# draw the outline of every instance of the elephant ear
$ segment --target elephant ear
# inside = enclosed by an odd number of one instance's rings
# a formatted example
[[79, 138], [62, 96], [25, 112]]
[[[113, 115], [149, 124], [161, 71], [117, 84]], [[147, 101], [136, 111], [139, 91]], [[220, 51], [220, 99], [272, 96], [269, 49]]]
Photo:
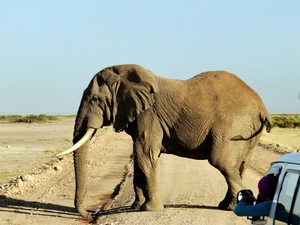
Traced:
[[113, 72], [119, 75], [119, 79], [115, 83], [115, 103], [113, 112], [114, 120], [113, 126], [116, 132], [120, 131], [127, 127], [130, 122], [134, 121], [137, 116], [143, 111], [151, 107], [155, 103], [154, 95], [158, 90], [158, 86], [156, 81], [155, 76], [152, 72], [140, 66], [136, 65], [122, 65], [113, 67]]

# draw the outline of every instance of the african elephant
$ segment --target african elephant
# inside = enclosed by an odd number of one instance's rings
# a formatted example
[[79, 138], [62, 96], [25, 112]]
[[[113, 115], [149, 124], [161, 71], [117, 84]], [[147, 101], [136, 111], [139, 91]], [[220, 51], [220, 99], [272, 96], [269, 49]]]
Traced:
[[88, 149], [89, 141], [97, 129], [111, 124], [116, 132], [124, 131], [132, 137], [134, 156], [134, 181], [135, 200], [132, 205], [133, 209], [148, 210], [163, 210], [163, 204], [158, 194], [158, 187], [156, 178], [157, 162], [161, 153], [172, 154], [183, 157], [202, 160], [206, 159], [223, 174], [228, 185], [227, 191], [224, 199], [220, 202], [218, 207], [222, 209], [233, 209], [237, 192], [243, 188], [242, 177], [247, 166], [253, 149], [261, 135], [265, 123], [269, 132], [273, 126], [269, 115], [259, 95], [239, 78], [233, 74], [223, 71], [214, 71], [201, 73], [188, 80], [178, 80], [162, 78], [141, 66], [133, 64], [118, 65], [105, 68], [95, 75], [83, 94], [75, 122], [74, 131], [73, 147], [59, 155], [66, 154], [74, 151], [74, 159], [76, 182], [75, 208], [84, 217], [90, 217], [83, 205], [86, 189], [86, 175]]

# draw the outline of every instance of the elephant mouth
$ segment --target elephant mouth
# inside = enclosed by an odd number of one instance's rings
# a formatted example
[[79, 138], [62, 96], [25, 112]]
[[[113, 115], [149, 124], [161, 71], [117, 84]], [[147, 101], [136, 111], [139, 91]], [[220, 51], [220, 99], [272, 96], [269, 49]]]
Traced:
[[56, 155], [57, 156], [61, 156], [71, 153], [75, 151], [83, 145], [89, 140], [93, 137], [96, 132], [97, 129], [91, 128], [89, 128], [81, 139], [73, 145], [73, 146], [66, 150]]

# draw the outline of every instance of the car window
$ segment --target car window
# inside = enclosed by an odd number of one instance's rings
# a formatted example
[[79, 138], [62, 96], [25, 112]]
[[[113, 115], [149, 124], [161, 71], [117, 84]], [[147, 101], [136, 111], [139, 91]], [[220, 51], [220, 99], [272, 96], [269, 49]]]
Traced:
[[278, 225], [281, 224], [294, 224], [299, 225], [300, 223], [300, 201], [299, 180], [299, 173], [295, 173], [295, 172], [290, 171], [285, 174], [285, 175], [282, 187], [279, 195], [277, 208], [275, 218], [276, 219], [274, 224]]

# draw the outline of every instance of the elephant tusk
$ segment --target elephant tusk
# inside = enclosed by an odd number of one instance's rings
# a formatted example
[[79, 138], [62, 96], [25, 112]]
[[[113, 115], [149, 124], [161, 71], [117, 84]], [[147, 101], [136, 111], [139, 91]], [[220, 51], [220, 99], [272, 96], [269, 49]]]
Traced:
[[73, 152], [79, 148], [84, 144], [90, 139], [91, 139], [93, 134], [95, 130], [96, 129], [90, 128], [89, 128], [83, 137], [76, 143], [71, 147], [68, 149], [56, 155], [56, 156], [60, 156], [68, 154], [72, 152]]

